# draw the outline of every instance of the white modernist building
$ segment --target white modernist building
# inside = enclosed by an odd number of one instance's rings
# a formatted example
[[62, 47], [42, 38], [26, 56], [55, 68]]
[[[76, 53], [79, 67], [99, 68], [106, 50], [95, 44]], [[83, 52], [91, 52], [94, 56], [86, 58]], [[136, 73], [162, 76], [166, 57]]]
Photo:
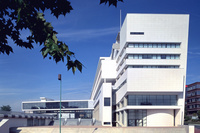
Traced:
[[[120, 31], [117, 36], [116, 41], [113, 45], [110, 57], [100, 57], [95, 77], [90, 100], [62, 100], [62, 117], [65, 118], [75, 119], [80, 118], [89, 119], [94, 118], [99, 121], [105, 126], [157, 126], [176, 126], [184, 124], [185, 87], [186, 75], [187, 53], [188, 39], [189, 15], [167, 14], [127, 14], [127, 15]], [[58, 115], [60, 106], [58, 101], [51, 100], [43, 97], [40, 101], [22, 102], [22, 110], [26, 112], [32, 112]]]
[[101, 57], [99, 61], [93, 87], [91, 95], [91, 99], [94, 103], [93, 117], [102, 122], [103, 125], [112, 126], [114, 125], [119, 126], [173, 126], [183, 125], [184, 119], [185, 88], [187, 56], [188, 37], [189, 19], [189, 15], [167, 14], [127, 14], [127, 15], [115, 42], [112, 47], [111, 56], [109, 57]]

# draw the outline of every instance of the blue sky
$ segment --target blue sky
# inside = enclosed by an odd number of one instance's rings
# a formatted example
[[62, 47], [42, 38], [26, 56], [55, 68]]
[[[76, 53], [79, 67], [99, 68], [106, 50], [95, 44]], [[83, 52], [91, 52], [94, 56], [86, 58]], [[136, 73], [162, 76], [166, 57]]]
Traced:
[[[68, 44], [71, 51], [75, 52], [76, 58], [84, 64], [83, 72], [81, 73], [77, 71], [74, 76], [71, 71], [67, 71], [64, 63], [59, 63], [57, 64], [51, 60], [47, 59], [43, 59], [41, 53], [39, 52], [41, 48], [38, 44], [34, 44], [35, 48], [31, 50], [15, 46], [10, 40], [10, 44], [14, 47], [14, 54], [10, 54], [9, 56], [1, 54], [0, 57], [0, 106], [5, 105], [10, 105], [14, 111], [21, 111], [21, 101], [39, 100], [39, 97], [46, 97], [55, 99], [59, 99], [59, 87], [60, 83], [57, 79], [58, 74], [62, 74], [62, 87], [63, 99], [89, 99], [99, 58], [103, 56], [110, 56], [111, 49], [112, 45], [115, 41], [120, 25], [120, 18], [119, 13], [121, 8], [122, 12], [122, 23], [127, 13], [148, 13], [171, 14], [190, 14], [190, 22], [188, 48], [187, 84], [200, 81], [200, 73], [199, 69], [200, 61], [200, 33], [199, 35], [200, 27], [199, 23], [200, 21], [200, 4], [199, 0], [168, 0], [164, 1], [156, 0], [124, 0], [124, 3], [119, 2], [117, 8], [112, 6], [108, 8], [108, 5], [99, 5], [99, 0], [84, 0], [85, 4], [80, 0], [71, 0], [71, 4], [74, 9], [71, 13], [57, 19], [51, 16], [48, 11], [45, 12], [47, 21], [51, 22], [58, 34], [58, 38]], [[22, 37], [26, 38], [28, 32], [24, 31]]]

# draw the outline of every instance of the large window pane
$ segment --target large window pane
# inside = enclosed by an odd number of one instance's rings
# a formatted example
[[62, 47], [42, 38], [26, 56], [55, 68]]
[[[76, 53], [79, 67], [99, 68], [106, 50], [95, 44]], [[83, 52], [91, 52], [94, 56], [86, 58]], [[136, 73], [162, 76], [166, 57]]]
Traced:
[[177, 105], [177, 96], [175, 95], [128, 95], [128, 105], [147, 105], [145, 106], [152, 105]]

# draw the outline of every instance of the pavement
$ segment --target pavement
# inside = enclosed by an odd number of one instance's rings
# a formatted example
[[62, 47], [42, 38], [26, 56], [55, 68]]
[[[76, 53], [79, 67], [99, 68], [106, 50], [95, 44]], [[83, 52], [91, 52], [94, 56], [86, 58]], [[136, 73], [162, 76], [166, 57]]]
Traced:
[[[182, 127], [111, 127], [93, 126], [62, 126], [61, 128], [61, 132], [64, 133], [187, 133], [186, 129]], [[35, 126], [33, 127], [24, 127], [12, 128], [11, 132], [9, 133], [59, 133], [59, 126], [41, 126], [35, 127]]]

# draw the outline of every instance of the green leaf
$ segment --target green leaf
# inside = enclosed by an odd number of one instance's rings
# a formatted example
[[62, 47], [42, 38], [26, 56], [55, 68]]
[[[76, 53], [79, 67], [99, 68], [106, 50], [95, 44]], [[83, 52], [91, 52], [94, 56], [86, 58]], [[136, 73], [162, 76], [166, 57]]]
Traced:
[[43, 54], [43, 58], [45, 58], [47, 55], [49, 51], [48, 47], [44, 52]]
[[20, 14], [21, 8], [18, 8], [18, 13], [17, 24], [19, 22], [20, 18]]

